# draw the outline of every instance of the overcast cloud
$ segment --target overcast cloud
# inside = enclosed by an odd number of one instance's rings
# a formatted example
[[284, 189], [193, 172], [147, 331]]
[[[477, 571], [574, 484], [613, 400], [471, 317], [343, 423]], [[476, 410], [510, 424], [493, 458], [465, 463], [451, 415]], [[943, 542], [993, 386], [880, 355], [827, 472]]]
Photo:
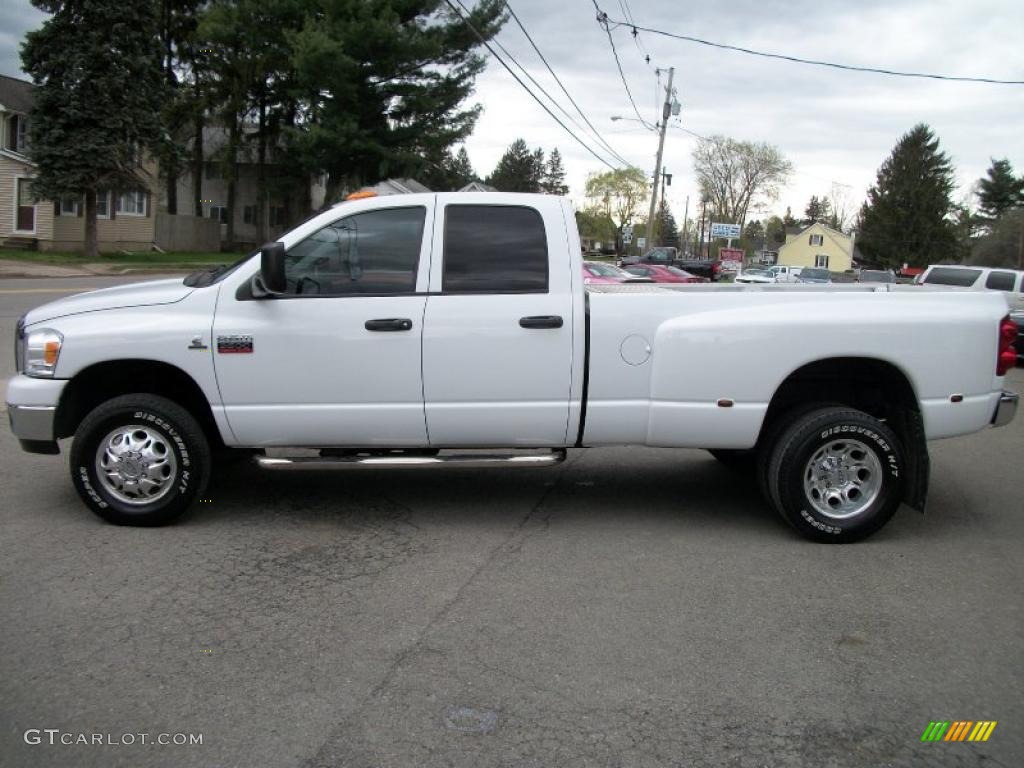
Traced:
[[[719, 134], [777, 144], [797, 170], [771, 212], [781, 213], [788, 204], [798, 216], [811, 194], [831, 194], [835, 183], [858, 207], [879, 166], [900, 136], [920, 121], [930, 124], [958, 169], [958, 199], [965, 196], [993, 157], [1008, 157], [1019, 172], [1024, 172], [1024, 86], [949, 83], [840, 71], [770, 60], [641, 33], [640, 42], [657, 68], [676, 67], [676, 84], [683, 111], [673, 122], [702, 135]], [[1024, 80], [1024, 1], [1011, 0], [721, 0], [712, 4], [674, 0], [628, 0], [635, 23], [725, 43], [802, 57], [891, 69]], [[603, 30], [597, 25], [592, 0], [508, 0], [580, 106], [619, 153], [651, 174], [657, 137], [636, 122], [610, 121], [612, 116], [634, 117]], [[519, 136], [547, 151], [557, 146], [565, 158], [573, 197], [581, 201], [585, 177], [604, 168], [560, 128], [493, 60], [478, 81], [474, 98], [485, 110], [467, 147], [477, 173], [487, 175], [509, 143]], [[697, 197], [690, 156], [695, 139], [678, 128], [669, 128], [664, 163], [674, 179], [668, 198], [681, 224], [687, 194], [692, 217]], [[25, 0], [0, 0], [0, 73], [20, 76], [18, 45], [25, 31], [37, 27], [44, 17]], [[655, 74], [626, 28], [613, 32], [629, 85], [646, 120], [657, 119]], [[513, 21], [507, 24], [498, 39], [553, 95], [560, 92]], [[598, 0], [613, 20], [625, 16], [619, 0]]]

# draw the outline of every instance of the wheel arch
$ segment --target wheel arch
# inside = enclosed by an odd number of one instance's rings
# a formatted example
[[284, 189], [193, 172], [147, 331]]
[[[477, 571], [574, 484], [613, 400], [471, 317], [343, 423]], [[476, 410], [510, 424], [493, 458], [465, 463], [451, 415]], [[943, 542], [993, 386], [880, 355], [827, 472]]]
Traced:
[[88, 413], [101, 403], [121, 395], [140, 392], [162, 396], [178, 404], [190, 412], [198, 421], [212, 446], [221, 447], [224, 443], [207, 397], [193, 377], [179, 367], [166, 362], [148, 359], [118, 359], [94, 364], [83, 369], [67, 382], [57, 408], [55, 423], [55, 436], [59, 438], [71, 436]]
[[759, 435], [759, 443], [772, 431], [771, 427], [778, 418], [798, 405], [818, 401], [840, 404], [858, 409], [888, 423], [900, 438], [906, 454], [907, 472], [904, 487], [904, 502], [923, 512], [926, 499], [929, 470], [929, 459], [919, 401], [911, 379], [905, 371], [891, 361], [877, 358], [840, 356], [811, 361], [792, 371], [778, 386], [769, 404]]

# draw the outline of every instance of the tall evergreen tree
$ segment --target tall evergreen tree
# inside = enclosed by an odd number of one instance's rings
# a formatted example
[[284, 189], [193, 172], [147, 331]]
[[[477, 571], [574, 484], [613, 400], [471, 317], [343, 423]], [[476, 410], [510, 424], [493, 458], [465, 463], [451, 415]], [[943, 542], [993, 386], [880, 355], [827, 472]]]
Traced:
[[32, 191], [37, 198], [56, 199], [69, 194], [85, 198], [85, 254], [94, 257], [97, 253], [96, 215], [97, 191], [109, 189], [122, 190], [149, 184], [139, 165], [141, 152], [155, 149], [160, 136], [160, 115], [165, 92], [160, 66], [161, 51], [154, 3], [122, 3], [114, 0], [33, 0], [33, 5], [51, 15], [39, 30], [28, 33], [21, 49], [23, 67], [32, 77], [36, 87], [29, 125], [30, 156], [37, 168]]
[[904, 263], [917, 267], [956, 258], [958, 251], [956, 235], [950, 216], [953, 211], [954, 172], [950, 159], [939, 148], [939, 141], [927, 125], [919, 124], [901, 138], [888, 158], [879, 169], [876, 183], [868, 192], [868, 198], [861, 211], [858, 244], [867, 259], [895, 268]]
[[541, 190], [547, 194], [560, 195], [564, 195], [568, 193], [568, 187], [565, 183], [565, 178], [566, 174], [560, 152], [556, 147], [551, 152], [548, 158], [541, 183]]
[[486, 182], [500, 191], [509, 192], [540, 192], [544, 170], [543, 153], [539, 148], [532, 152], [522, 138], [515, 140], [505, 152]]
[[663, 197], [659, 202], [658, 209], [656, 215], [656, 233], [655, 240], [658, 245], [675, 247], [679, 247], [679, 233], [677, 224], [672, 213], [671, 209], [666, 203]]
[[1011, 163], [1006, 159], [993, 159], [985, 177], [979, 179], [977, 192], [980, 214], [990, 223], [1001, 217], [1005, 212], [1013, 208], [1024, 206], [1024, 176], [1015, 177]]
[[823, 223], [827, 225], [832, 217], [831, 205], [829, 199], [824, 196], [820, 199], [816, 196], [812, 196], [805, 210], [803, 224], [808, 225], [816, 223]]
[[475, 171], [472, 166], [466, 147], [462, 146], [453, 158], [450, 167], [450, 171], [453, 181], [453, 188], [458, 189], [478, 179]]

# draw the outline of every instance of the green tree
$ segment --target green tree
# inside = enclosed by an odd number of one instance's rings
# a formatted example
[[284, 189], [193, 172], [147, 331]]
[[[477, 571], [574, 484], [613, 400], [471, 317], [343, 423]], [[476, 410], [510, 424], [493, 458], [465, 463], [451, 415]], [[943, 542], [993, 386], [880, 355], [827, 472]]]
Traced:
[[777, 250], [780, 245], [785, 243], [786, 235], [786, 227], [782, 219], [777, 216], [771, 216], [764, 222], [764, 228], [765, 248], [769, 250]]
[[781, 220], [783, 228], [783, 232], [785, 233], [785, 231], [799, 226], [799, 222], [792, 216], [791, 208], [787, 206], [784, 216]]
[[972, 247], [969, 263], [980, 266], [1003, 267], [1024, 269], [1024, 208], [1015, 208], [1007, 211], [992, 225], [990, 231], [980, 237]]
[[566, 174], [560, 152], [557, 148], [554, 148], [548, 158], [544, 171], [543, 178], [540, 185], [543, 192], [547, 194], [560, 195], [566, 195], [568, 192], [568, 187], [565, 183]]
[[765, 226], [760, 220], [754, 220], [747, 223], [743, 230], [740, 245], [743, 248], [755, 251], [767, 248], [766, 239]]
[[438, 191], [455, 191], [478, 179], [465, 148], [461, 147], [457, 153], [453, 154], [450, 149], [445, 150], [444, 154], [438, 161], [429, 163], [417, 178], [421, 182], [431, 189]]
[[621, 247], [622, 229], [629, 224], [635, 224], [637, 214], [647, 199], [649, 192], [649, 187], [645, 173], [638, 168], [630, 167], [590, 175], [586, 181], [585, 194], [589, 204], [589, 210], [604, 217], [611, 222], [614, 229], [617, 254]]
[[888, 158], [879, 169], [875, 185], [868, 190], [868, 198], [861, 211], [858, 244], [866, 259], [896, 268], [904, 263], [917, 267], [956, 258], [958, 251], [956, 236], [950, 217], [953, 211], [954, 172], [951, 161], [939, 148], [939, 141], [927, 125], [919, 124], [901, 138]]
[[328, 172], [328, 200], [336, 199], [341, 190], [375, 182], [393, 175], [416, 175], [423, 167], [425, 158], [435, 159], [470, 134], [479, 114], [480, 106], [464, 106], [486, 61], [476, 52], [481, 45], [470, 24], [487, 40], [497, 34], [505, 20], [503, 0], [480, 0], [468, 15], [469, 24], [459, 18], [440, 0], [306, 0], [308, 7], [300, 31], [286, 34], [292, 49], [290, 89], [300, 104], [293, 128], [287, 131], [291, 157], [308, 172]]
[[1011, 163], [1006, 159], [992, 159], [991, 164], [984, 177], [978, 181], [977, 193], [980, 213], [987, 223], [993, 222], [1010, 209], [1024, 206], [1024, 175], [1019, 178], [1014, 175]]
[[500, 191], [509, 192], [539, 192], [543, 181], [544, 169], [543, 151], [539, 149], [531, 151], [525, 141], [521, 138], [515, 140], [506, 151], [491, 174], [485, 182]]
[[659, 202], [658, 209], [656, 215], [655, 236], [655, 240], [658, 245], [663, 246], [679, 247], [679, 232], [678, 227], [671, 210], [663, 198]]
[[821, 223], [827, 226], [832, 219], [832, 207], [828, 197], [819, 198], [812, 195], [805, 210], [803, 224], [808, 225], [816, 223]]
[[160, 135], [160, 114], [165, 92], [160, 66], [160, 45], [153, 3], [125, 3], [112, 0], [32, 0], [36, 7], [51, 14], [39, 30], [28, 33], [21, 49], [23, 67], [37, 86], [29, 122], [30, 156], [37, 169], [32, 192], [38, 199], [75, 195], [85, 199], [85, 254], [97, 256], [96, 215], [97, 191], [109, 189], [122, 190], [149, 184], [139, 162], [144, 151], [155, 149]]

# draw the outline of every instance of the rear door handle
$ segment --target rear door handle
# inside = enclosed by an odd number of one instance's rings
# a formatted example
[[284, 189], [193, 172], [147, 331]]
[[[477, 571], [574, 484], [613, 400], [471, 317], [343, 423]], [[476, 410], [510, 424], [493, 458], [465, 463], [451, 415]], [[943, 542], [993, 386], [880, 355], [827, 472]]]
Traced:
[[522, 328], [531, 329], [538, 329], [561, 328], [563, 325], [563, 317], [555, 315], [547, 315], [545, 316], [529, 316], [520, 318], [519, 324]]
[[384, 319], [374, 319], [366, 321], [364, 327], [369, 331], [385, 332], [408, 331], [413, 328], [413, 323], [411, 319], [401, 318], [386, 318]]

